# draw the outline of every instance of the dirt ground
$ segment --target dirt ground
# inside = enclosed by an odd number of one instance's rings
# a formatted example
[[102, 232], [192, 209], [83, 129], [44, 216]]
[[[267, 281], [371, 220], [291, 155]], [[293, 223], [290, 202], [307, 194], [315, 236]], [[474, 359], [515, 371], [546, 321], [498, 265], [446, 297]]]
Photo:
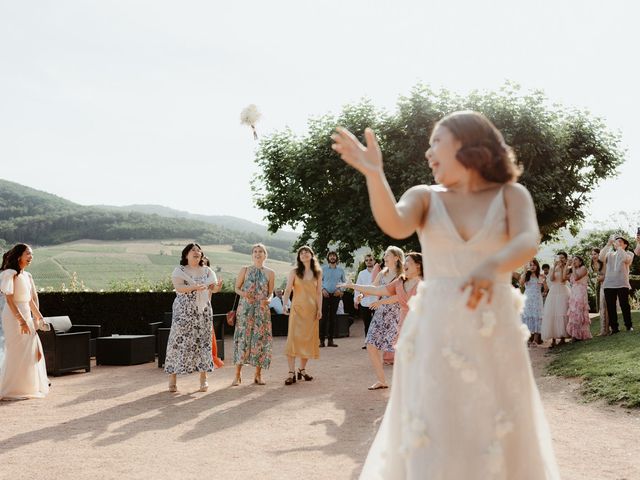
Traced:
[[[286, 387], [282, 384], [288, 370], [283, 352], [285, 339], [275, 338], [272, 368], [264, 374], [267, 386], [254, 386], [252, 369], [245, 369], [241, 387], [230, 388], [234, 369], [228, 366], [210, 375], [208, 393], [197, 393], [198, 375], [179, 378], [179, 393], [173, 395], [166, 390], [167, 376], [154, 364], [125, 367], [94, 367], [89, 374], [81, 373], [52, 378], [52, 390], [47, 399], [0, 403], [0, 479], [50, 479], [87, 478], [96, 479], [203, 478], [239, 479], [256, 478], [287, 480], [356, 479], [384, 410], [390, 391], [369, 391], [365, 388], [374, 381], [365, 350], [361, 350], [363, 334], [361, 322], [351, 328], [352, 337], [336, 340], [340, 347], [321, 349], [321, 360], [309, 362], [308, 370], [315, 380]], [[543, 348], [531, 349], [534, 368], [553, 435], [563, 479], [640, 480], [640, 413], [598, 403], [583, 404], [579, 399], [578, 381], [540, 375], [547, 360]], [[232, 346], [229, 337], [225, 345], [228, 362]]]

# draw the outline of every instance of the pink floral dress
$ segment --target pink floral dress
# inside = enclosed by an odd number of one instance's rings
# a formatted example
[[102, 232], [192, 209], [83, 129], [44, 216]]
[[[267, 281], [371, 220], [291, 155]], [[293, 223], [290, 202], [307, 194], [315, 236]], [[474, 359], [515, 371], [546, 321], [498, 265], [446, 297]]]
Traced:
[[575, 281], [575, 273], [572, 273], [570, 277], [571, 289], [569, 303], [567, 333], [573, 338], [582, 340], [592, 338], [590, 330], [591, 321], [589, 315], [589, 310], [587, 288], [588, 276], [586, 275]]

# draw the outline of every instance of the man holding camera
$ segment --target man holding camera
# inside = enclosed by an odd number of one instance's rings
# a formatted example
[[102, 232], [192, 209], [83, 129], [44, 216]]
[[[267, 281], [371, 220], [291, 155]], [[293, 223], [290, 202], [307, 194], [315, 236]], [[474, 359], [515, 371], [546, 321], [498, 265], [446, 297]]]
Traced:
[[600, 253], [599, 258], [605, 265], [605, 277], [603, 286], [605, 299], [611, 332], [611, 334], [615, 334], [619, 332], [619, 328], [616, 307], [616, 299], [620, 305], [625, 326], [628, 331], [633, 331], [629, 298], [630, 285], [629, 280], [629, 270], [635, 253], [627, 251], [629, 243], [626, 239], [620, 236], [611, 236], [607, 244]]

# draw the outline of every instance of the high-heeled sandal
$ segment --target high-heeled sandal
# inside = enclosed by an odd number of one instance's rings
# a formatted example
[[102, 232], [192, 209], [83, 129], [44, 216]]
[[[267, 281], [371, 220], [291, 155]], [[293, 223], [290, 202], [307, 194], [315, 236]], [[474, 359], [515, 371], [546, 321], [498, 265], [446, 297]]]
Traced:
[[313, 380], [313, 376], [310, 375], [306, 373], [306, 369], [298, 369], [297, 378], [299, 380], [301, 380], [303, 377], [305, 381], [309, 381]]
[[204, 381], [206, 382], [200, 384], [199, 392], [207, 392], [209, 386], [207, 381]]
[[168, 391], [171, 393], [176, 393], [177, 391], [177, 384], [175, 383], [169, 383], [168, 387]]
[[240, 385], [242, 380], [241, 377], [242, 376], [236, 376], [233, 381], [231, 385], [233, 387], [238, 386]]
[[256, 375], [255, 375], [254, 379], [254, 383], [258, 385], [264, 385], [266, 384], [262, 379], [260, 374]]
[[289, 375], [287, 379], [284, 381], [285, 385], [290, 385], [294, 383], [296, 383], [296, 373], [293, 371], [289, 371]]

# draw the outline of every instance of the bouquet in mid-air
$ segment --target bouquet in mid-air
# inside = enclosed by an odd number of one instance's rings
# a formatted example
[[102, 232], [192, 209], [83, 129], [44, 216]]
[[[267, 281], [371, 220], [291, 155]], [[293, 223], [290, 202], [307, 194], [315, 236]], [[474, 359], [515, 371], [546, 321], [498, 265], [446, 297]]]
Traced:
[[253, 132], [254, 140], [257, 140], [258, 138], [257, 132], [255, 126], [261, 117], [262, 116], [258, 109], [256, 105], [252, 104], [242, 110], [240, 117], [241, 124], [250, 126]]

